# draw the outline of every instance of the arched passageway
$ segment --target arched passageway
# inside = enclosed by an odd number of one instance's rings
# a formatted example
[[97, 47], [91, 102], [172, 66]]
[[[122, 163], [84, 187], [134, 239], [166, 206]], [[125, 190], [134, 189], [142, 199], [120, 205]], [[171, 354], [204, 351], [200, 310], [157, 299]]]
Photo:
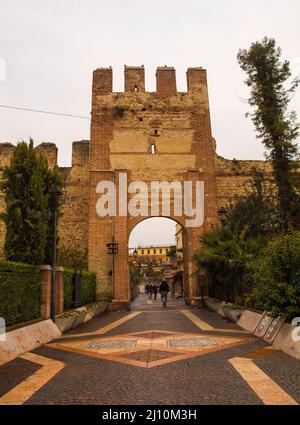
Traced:
[[[170, 298], [174, 306], [176, 306], [175, 300], [185, 301], [188, 295], [189, 289], [189, 277], [187, 255], [188, 246], [186, 229], [176, 220], [165, 217], [153, 217], [142, 220], [133, 227], [129, 235], [128, 247], [129, 281], [130, 297], [131, 301], [135, 300], [138, 296], [139, 299], [135, 301], [135, 305], [140, 303], [155, 307], [160, 299], [159, 290], [160, 283], [164, 280], [168, 283], [170, 291]], [[145, 292], [149, 294], [145, 298]]]

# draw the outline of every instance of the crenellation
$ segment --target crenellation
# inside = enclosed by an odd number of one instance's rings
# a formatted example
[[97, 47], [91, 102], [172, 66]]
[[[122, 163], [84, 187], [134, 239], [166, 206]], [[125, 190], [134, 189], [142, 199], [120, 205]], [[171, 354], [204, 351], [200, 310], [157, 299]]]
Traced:
[[12, 144], [8, 142], [4, 142], [0, 143], [0, 167], [4, 167], [9, 165], [11, 157], [15, 148], [16, 147]]
[[187, 86], [188, 92], [200, 92], [204, 89], [202, 88], [207, 86], [207, 77], [206, 70], [200, 67], [197, 67], [193, 68], [188, 68], [187, 73]]
[[169, 67], [165, 66], [166, 67], [158, 67], [156, 71], [156, 84], [157, 94], [162, 97], [167, 97], [175, 95], [177, 92], [176, 79], [176, 75], [175, 70], [173, 67]]
[[89, 152], [90, 144], [89, 140], [83, 140], [79, 141], [74, 141], [72, 144], [72, 167], [79, 166], [77, 167], [82, 167], [90, 165], [89, 164]]
[[125, 64], [124, 70], [125, 92], [145, 92], [145, 73], [144, 66], [139, 67], [127, 66]]
[[93, 93], [96, 95], [105, 95], [112, 92], [113, 88], [113, 72], [111, 67], [109, 68], [100, 68], [96, 69], [93, 73]]
[[47, 160], [49, 168], [54, 168], [57, 164], [57, 160], [58, 150], [55, 144], [53, 143], [45, 142], [35, 147], [35, 151], [40, 155], [43, 155]]
[[[156, 80], [156, 92], [147, 92], [145, 86], [145, 70], [144, 66], [130, 66], [124, 65], [124, 92], [113, 92], [113, 72], [112, 68], [99, 68], [94, 71], [93, 76], [93, 100], [96, 100], [98, 96], [105, 98], [111, 103], [110, 94], [114, 101], [126, 99], [130, 99], [130, 102], [135, 102], [139, 103], [143, 97], [139, 97], [139, 94], [148, 93], [149, 98], [156, 99], [159, 101], [163, 98], [171, 98], [178, 95], [182, 102], [186, 96], [194, 94], [204, 93], [207, 87], [207, 79], [206, 70], [201, 67], [188, 68], [186, 73], [187, 83], [187, 91], [181, 92], [177, 91], [176, 74], [176, 69], [173, 67], [165, 66], [157, 67], [155, 76]], [[193, 100], [197, 100], [194, 96]]]

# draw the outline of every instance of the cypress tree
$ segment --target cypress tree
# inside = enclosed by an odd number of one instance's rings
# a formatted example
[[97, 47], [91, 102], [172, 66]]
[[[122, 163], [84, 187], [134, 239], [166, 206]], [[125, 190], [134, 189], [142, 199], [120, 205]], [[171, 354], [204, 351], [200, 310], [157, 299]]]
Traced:
[[42, 156], [37, 155], [34, 150], [32, 138], [28, 144], [23, 141], [18, 144], [13, 153], [11, 160], [10, 165], [2, 169], [3, 180], [1, 185], [5, 196], [6, 206], [6, 210], [1, 216], [6, 225], [6, 234], [4, 250], [6, 259], [9, 261], [22, 262], [32, 264], [43, 264], [47, 258], [47, 252], [49, 241], [49, 223], [48, 219], [50, 198], [48, 192], [52, 184], [61, 184], [57, 170], [52, 171], [48, 169], [47, 160]]
[[290, 65], [288, 61], [281, 61], [281, 49], [276, 46], [275, 40], [265, 37], [262, 41], [253, 43], [248, 50], [240, 50], [238, 54], [238, 62], [247, 75], [246, 85], [252, 88], [248, 102], [254, 109], [250, 115], [258, 134], [267, 150], [267, 157], [272, 161], [274, 178], [277, 188], [282, 230], [300, 226], [299, 201], [299, 192], [295, 184], [295, 159], [299, 159], [296, 139], [299, 133], [299, 125], [296, 121], [296, 113], [288, 111], [289, 103], [300, 81], [297, 77], [291, 82], [290, 87], [285, 88], [291, 76]]

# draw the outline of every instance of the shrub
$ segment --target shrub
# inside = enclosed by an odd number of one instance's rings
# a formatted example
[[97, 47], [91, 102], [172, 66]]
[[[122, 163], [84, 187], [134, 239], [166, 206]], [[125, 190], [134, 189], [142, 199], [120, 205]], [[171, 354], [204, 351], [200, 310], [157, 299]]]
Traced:
[[[81, 304], [83, 305], [93, 303], [96, 299], [96, 275], [92, 272], [88, 272], [84, 271], [82, 272], [81, 291]], [[64, 309], [69, 309], [74, 307], [73, 298], [73, 278], [75, 271], [70, 269], [64, 269]]]
[[282, 235], [277, 237], [271, 241], [263, 257], [258, 261], [256, 270], [254, 272], [252, 278], [254, 286], [252, 295], [250, 299], [254, 306], [259, 309], [268, 311], [273, 315], [282, 315], [290, 319], [300, 315], [300, 232], [294, 232], [287, 235]]
[[40, 317], [40, 290], [41, 276], [39, 267], [20, 263], [16, 263], [1, 261], [0, 264], [0, 317], [4, 318], [8, 327], [25, 321], [36, 319]]
[[125, 108], [122, 106], [116, 106], [114, 110], [114, 116], [117, 118], [122, 118], [124, 116], [125, 112]]
[[82, 274], [81, 299], [82, 303], [82, 305], [92, 303], [96, 300], [96, 274], [92, 272], [88, 272], [84, 271]]
[[64, 268], [80, 270], [87, 270], [88, 266], [88, 260], [87, 249], [83, 249], [71, 248], [64, 245], [60, 245], [58, 249], [58, 254], [57, 263]]
[[64, 281], [64, 310], [69, 309], [73, 307], [73, 285], [72, 281], [74, 273], [74, 270], [66, 269], [64, 269], [64, 277], [63, 275]]

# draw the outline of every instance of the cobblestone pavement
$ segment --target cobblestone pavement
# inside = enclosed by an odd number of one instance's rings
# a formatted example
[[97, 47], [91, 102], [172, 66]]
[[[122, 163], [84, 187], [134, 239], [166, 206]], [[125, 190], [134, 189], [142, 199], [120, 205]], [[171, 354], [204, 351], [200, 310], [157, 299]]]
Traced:
[[235, 325], [206, 310], [188, 309], [182, 301], [170, 300], [168, 309], [163, 309], [159, 300], [151, 302], [142, 295], [133, 304], [131, 312], [113, 312], [102, 315], [42, 347], [0, 366], [0, 404], [24, 403], [29, 404], [161, 404], [191, 405], [196, 404], [300, 404], [300, 362], [281, 352], [274, 350], [261, 340], [255, 338]]

